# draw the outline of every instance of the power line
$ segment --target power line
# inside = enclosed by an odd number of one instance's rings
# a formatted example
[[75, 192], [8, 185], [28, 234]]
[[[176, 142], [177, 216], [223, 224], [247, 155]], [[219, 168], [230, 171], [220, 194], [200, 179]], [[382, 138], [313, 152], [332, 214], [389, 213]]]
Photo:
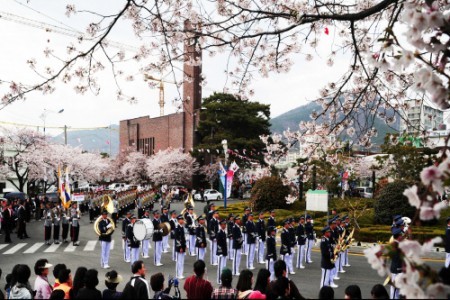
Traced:
[[[65, 126], [45, 126], [46, 128], [51, 129], [65, 129], [73, 131], [74, 130], [92, 130], [103, 129], [107, 129], [115, 131], [118, 131], [118, 129], [114, 128], [111, 127], [113, 126], [90, 127], [81, 128]], [[22, 127], [31, 127], [35, 128], [40, 127], [44, 127], [41, 125], [23, 124], [19, 123], [11, 122], [0, 121], [0, 124], [10, 125]]]

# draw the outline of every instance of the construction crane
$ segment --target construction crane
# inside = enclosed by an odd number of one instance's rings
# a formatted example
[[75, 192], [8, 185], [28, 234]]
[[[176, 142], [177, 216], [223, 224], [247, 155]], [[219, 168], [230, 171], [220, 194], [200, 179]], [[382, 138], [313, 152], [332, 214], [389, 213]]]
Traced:
[[146, 74], [144, 74], [144, 79], [145, 81], [149, 80], [154, 81], [158, 81], [159, 83], [159, 100], [160, 112], [160, 116], [164, 116], [164, 103], [165, 105], [164, 96], [164, 82], [167, 83], [174, 84], [176, 85], [177, 83], [171, 81], [167, 81], [159, 78], [156, 78], [150, 75]]

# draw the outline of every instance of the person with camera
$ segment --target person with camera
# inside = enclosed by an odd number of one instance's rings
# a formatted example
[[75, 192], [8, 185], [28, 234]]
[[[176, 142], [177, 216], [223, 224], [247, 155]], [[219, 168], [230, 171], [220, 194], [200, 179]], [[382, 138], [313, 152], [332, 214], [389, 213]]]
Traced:
[[[168, 286], [165, 290], [164, 287], [164, 281], [165, 279], [163, 274], [162, 273], [159, 273], [152, 275], [150, 279], [150, 284], [152, 289], [155, 293], [153, 299], [159, 299], [163, 300], [174, 299], [181, 299], [181, 295], [179, 289], [179, 283], [177, 278], [170, 278], [168, 282]], [[175, 291], [175, 295], [174, 296], [170, 296], [170, 291], [172, 286], [174, 286]]]

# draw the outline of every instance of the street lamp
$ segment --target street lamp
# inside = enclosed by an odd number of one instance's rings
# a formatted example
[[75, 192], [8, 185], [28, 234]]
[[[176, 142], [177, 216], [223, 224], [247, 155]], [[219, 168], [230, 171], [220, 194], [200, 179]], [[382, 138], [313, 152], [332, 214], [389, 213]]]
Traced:
[[[226, 172], [227, 170], [227, 165], [228, 147], [227, 140], [225, 139], [221, 141], [223, 148], [225, 156], [225, 165], [224, 167]], [[224, 208], [227, 208], [227, 174], [225, 174], [224, 187]]]
[[46, 119], [48, 114], [51, 113], [59, 114], [63, 112], [65, 110], [63, 109], [62, 109], [56, 112], [57, 111], [47, 110], [49, 109], [44, 109], [43, 113], [40, 116], [40, 117], [43, 121], [43, 125], [44, 138], [46, 135]]

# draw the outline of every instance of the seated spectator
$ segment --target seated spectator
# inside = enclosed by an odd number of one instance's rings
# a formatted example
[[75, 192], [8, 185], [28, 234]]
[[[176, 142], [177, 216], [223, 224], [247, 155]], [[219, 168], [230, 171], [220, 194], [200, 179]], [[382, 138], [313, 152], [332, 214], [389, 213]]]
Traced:
[[71, 270], [66, 268], [65, 269], [61, 269], [58, 276], [58, 280], [59, 284], [54, 290], [63, 290], [65, 294], [63, 299], [70, 299], [70, 291], [72, 287], [72, 281]]
[[272, 286], [274, 292], [277, 296], [276, 300], [277, 299], [292, 299], [290, 296], [290, 282], [288, 278], [286, 277], [281, 277], [276, 280], [276, 284]]
[[259, 270], [254, 288], [252, 293], [250, 294], [249, 299], [266, 299], [267, 289], [268, 286], [270, 282], [270, 275], [271, 275], [270, 271], [264, 268]]
[[[282, 260], [277, 260], [274, 264], [274, 269], [276, 280], [272, 281], [269, 285], [267, 293], [267, 299], [277, 299], [277, 297], [284, 297], [282, 293], [280, 296], [277, 292], [284, 292], [283, 288], [284, 282], [280, 282], [281, 286], [278, 286], [278, 281], [282, 278], [286, 278], [287, 270], [286, 263]], [[289, 287], [289, 299], [305, 299], [300, 293], [297, 287], [293, 281], [288, 279]]]
[[70, 291], [70, 297], [71, 299], [75, 299], [77, 296], [80, 289], [85, 287], [85, 277], [87, 272], [87, 268], [85, 267], [78, 267], [75, 273], [72, 284], [72, 288]]
[[252, 289], [253, 279], [253, 274], [250, 270], [246, 269], [241, 271], [238, 280], [238, 284], [237, 282], [236, 288], [238, 291], [238, 295], [237, 299], [248, 299], [250, 295], [253, 291]]
[[328, 286], [324, 286], [320, 289], [318, 298], [321, 299], [334, 299], [334, 291], [332, 287]]
[[389, 299], [390, 297], [386, 289], [383, 285], [379, 284], [375, 284], [377, 285], [374, 285], [371, 291], [372, 300], [373, 299]]
[[353, 300], [358, 299], [362, 299], [362, 294], [360, 289], [359, 286], [355, 285], [349, 285], [345, 290], [345, 299], [351, 299]]
[[29, 284], [29, 279], [31, 275], [31, 270], [28, 266], [23, 264], [19, 264], [13, 268], [11, 285], [12, 285], [10, 294], [9, 299], [33, 299], [35, 294], [31, 287], [30, 282]]
[[222, 271], [221, 276], [221, 281], [222, 283], [220, 287], [215, 289], [214, 290], [212, 294], [211, 299], [236, 299], [237, 295], [237, 290], [233, 288], [232, 287], [232, 273], [230, 269], [226, 268], [225, 267]]
[[210, 299], [213, 289], [211, 283], [203, 278], [205, 271], [206, 266], [203, 260], [199, 260], [194, 263], [194, 271], [195, 275], [193, 275], [187, 278], [184, 284], [184, 290], [186, 291], [188, 299]]
[[81, 288], [78, 293], [75, 299], [79, 299], [81, 300], [88, 299], [86, 300], [93, 299], [99, 299], [103, 298], [101, 292], [95, 287], [99, 284], [98, 275], [98, 271], [95, 269], [89, 269], [86, 273], [84, 280], [85, 286], [86, 287]]
[[57, 289], [53, 291], [52, 292], [49, 298], [51, 300], [63, 300], [65, 296], [65, 292], [62, 290]]
[[53, 275], [55, 279], [55, 282], [53, 286], [54, 289], [60, 284], [58, 279], [59, 273], [62, 269], [67, 269], [66, 265], [64, 264], [56, 264], [53, 269]]
[[103, 300], [113, 300], [120, 299], [122, 295], [122, 293], [116, 290], [119, 283], [123, 280], [122, 276], [118, 274], [115, 270], [113, 270], [106, 273], [105, 284], [107, 288], [107, 289], [103, 290]]
[[49, 264], [47, 259], [40, 259], [35, 262], [34, 271], [37, 276], [35, 280], [34, 289], [36, 292], [35, 299], [48, 299], [53, 291], [52, 287], [48, 280], [49, 268], [53, 266], [52, 264]]
[[165, 291], [164, 288], [164, 280], [165, 282], [164, 276], [161, 272], [156, 274], [152, 275], [150, 279], [150, 284], [152, 289], [155, 293], [153, 299], [161, 299], [165, 300], [172, 299], [174, 298], [169, 295], [171, 287], [169, 286]]

